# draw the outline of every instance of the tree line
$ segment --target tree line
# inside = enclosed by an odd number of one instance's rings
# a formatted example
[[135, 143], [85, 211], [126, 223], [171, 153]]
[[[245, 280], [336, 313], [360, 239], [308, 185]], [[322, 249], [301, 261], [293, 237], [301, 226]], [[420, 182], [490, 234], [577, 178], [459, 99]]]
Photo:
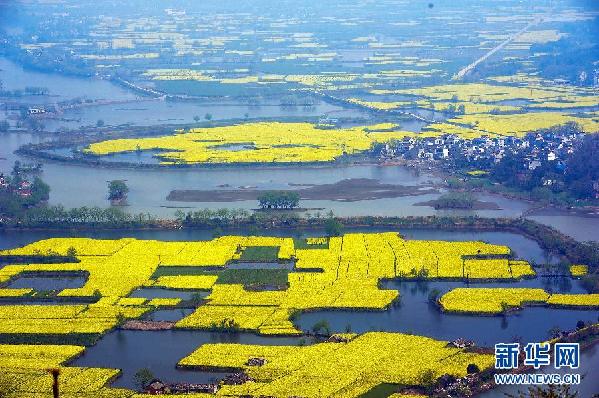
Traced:
[[131, 214], [127, 213], [120, 208], [110, 207], [106, 208], [94, 207], [83, 207], [67, 209], [60, 205], [56, 206], [47, 206], [32, 208], [27, 211], [20, 214], [8, 223], [10, 225], [17, 225], [23, 227], [65, 227], [81, 225], [99, 225], [110, 228], [132, 226], [146, 226], [156, 224], [160, 221], [148, 213], [143, 213]]

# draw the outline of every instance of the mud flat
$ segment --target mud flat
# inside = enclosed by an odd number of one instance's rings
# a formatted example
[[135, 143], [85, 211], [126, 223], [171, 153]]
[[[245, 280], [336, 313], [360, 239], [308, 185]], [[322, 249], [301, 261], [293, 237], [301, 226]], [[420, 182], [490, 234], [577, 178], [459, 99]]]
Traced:
[[438, 210], [501, 210], [501, 207], [496, 203], [492, 202], [482, 201], [476, 200], [472, 202], [472, 206], [464, 209], [455, 207], [443, 206], [440, 201], [436, 200], [429, 200], [431, 201], [419, 202], [414, 204], [414, 206], [426, 206], [434, 208]]
[[[345, 179], [331, 184], [311, 185], [305, 184], [296, 186], [303, 187], [292, 191], [299, 192], [301, 200], [328, 200], [346, 202], [353, 202], [357, 201], [420, 195], [439, 193], [436, 189], [430, 186], [407, 186], [384, 183], [374, 179], [362, 178]], [[229, 202], [255, 200], [267, 190], [249, 188], [241, 189], [205, 190], [174, 190], [169, 193], [166, 199], [170, 201], [187, 202]]]

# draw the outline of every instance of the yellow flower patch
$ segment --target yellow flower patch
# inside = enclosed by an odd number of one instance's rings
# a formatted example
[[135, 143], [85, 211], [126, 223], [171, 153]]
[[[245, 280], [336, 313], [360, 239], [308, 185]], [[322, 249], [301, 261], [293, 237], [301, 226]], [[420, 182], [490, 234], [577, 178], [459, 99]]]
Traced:
[[599, 294], [552, 294], [547, 303], [551, 305], [564, 306], [570, 306], [595, 307], [599, 307]]
[[[304, 347], [290, 346], [264, 346], [229, 344], [206, 344], [187, 357], [181, 360], [179, 364], [185, 367], [207, 367], [244, 369], [256, 382], [224, 388], [220, 393], [233, 396], [250, 394], [254, 396], [275, 396], [279, 397], [296, 396], [315, 398], [330, 396], [356, 396], [357, 391], [363, 393], [375, 386], [384, 383], [415, 385], [420, 384], [420, 377], [425, 371], [432, 370], [436, 378], [446, 373], [460, 377], [466, 375], [466, 368], [469, 363], [476, 363], [482, 370], [491, 367], [494, 362], [493, 356], [470, 353], [449, 346], [444, 342], [424, 337], [392, 333], [366, 333], [346, 343], [322, 343]], [[254, 357], [267, 359], [264, 366], [247, 366], [247, 360]]]
[[571, 265], [570, 268], [570, 272], [572, 276], [577, 277], [587, 275], [588, 271], [588, 266], [586, 265]]
[[502, 306], [513, 307], [517, 307], [521, 306], [525, 303], [530, 303], [534, 302], [545, 303], [549, 298], [549, 294], [542, 289], [516, 288], [456, 288], [443, 295], [440, 300], [440, 302], [444, 310], [452, 312], [488, 313], [492, 314], [501, 313], [505, 308]]
[[[160, 155], [164, 164], [187, 163], [191, 164], [210, 163], [283, 163], [330, 162], [346, 154], [354, 154], [369, 150], [373, 144], [403, 137], [403, 133], [387, 132], [377, 132], [377, 126], [322, 130], [309, 123], [295, 123], [261, 122], [219, 127], [195, 129], [169, 136], [150, 138], [116, 139], [91, 144], [85, 151], [97, 155], [103, 155], [140, 150], [164, 150]], [[239, 147], [235, 150], [230, 150], [231, 147]]]

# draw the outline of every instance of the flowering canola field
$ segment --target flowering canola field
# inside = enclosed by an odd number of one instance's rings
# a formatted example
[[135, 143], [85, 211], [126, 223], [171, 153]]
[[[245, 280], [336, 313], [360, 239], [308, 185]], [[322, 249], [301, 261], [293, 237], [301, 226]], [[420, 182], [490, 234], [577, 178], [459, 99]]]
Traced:
[[[476, 242], [406, 241], [397, 233], [373, 233], [369, 234], [347, 234], [341, 237], [310, 239], [306, 249], [296, 249], [292, 238], [225, 236], [210, 241], [190, 242], [165, 242], [130, 239], [98, 240], [83, 238], [58, 238], [39, 241], [21, 248], [0, 252], [4, 256], [66, 255], [69, 249], [75, 249], [78, 262], [43, 264], [10, 264], [0, 270], [0, 283], [5, 283], [25, 272], [83, 272], [89, 277], [81, 288], [65, 289], [57, 294], [61, 297], [95, 297], [100, 300], [92, 304], [37, 306], [11, 305], [0, 307], [0, 333], [63, 334], [77, 333], [101, 334], [115, 327], [120, 320], [138, 318], [158, 307], [177, 305], [175, 300], [128, 298], [129, 294], [137, 288], [150, 286], [168, 289], [209, 290], [207, 302], [175, 325], [179, 328], [208, 329], [233, 321], [241, 329], [268, 335], [301, 335], [290, 320], [298, 312], [329, 308], [361, 310], [384, 310], [398, 298], [398, 291], [379, 289], [379, 281], [386, 278], [499, 279], [511, 280], [534, 276], [534, 271], [528, 263], [511, 259], [509, 247]], [[288, 273], [288, 289], [275, 291], [249, 291], [241, 284], [217, 284], [219, 274], [215, 271], [199, 275], [164, 275], [153, 278], [158, 267], [189, 266], [225, 269], [228, 263], [240, 259], [246, 247], [279, 247], [277, 256], [280, 261], [295, 261], [295, 272]], [[31, 289], [1, 289], [0, 293], [8, 298], [31, 295]]]
[[133, 393], [126, 390], [108, 388], [104, 386], [113, 379], [121, 372], [117, 369], [70, 367], [63, 366], [66, 362], [82, 354], [85, 348], [81, 346], [59, 345], [0, 345], [0, 386], [2, 386], [3, 397], [12, 398], [30, 397], [51, 398], [53, 379], [48, 369], [60, 369], [59, 380], [61, 396], [70, 397], [130, 397]]
[[[195, 394], [186, 396], [204, 398], [217, 396], [222, 397], [262, 396], [281, 397], [300, 396], [308, 398], [337, 397], [356, 397], [383, 383], [394, 383], [419, 386], [421, 375], [430, 370], [435, 377], [450, 374], [460, 377], [466, 375], [467, 365], [474, 363], [482, 370], [491, 367], [494, 361], [493, 356], [488, 354], [479, 354], [448, 346], [446, 342], [418, 336], [379, 332], [360, 335], [348, 335], [342, 342], [317, 344], [309, 346], [265, 346], [230, 344], [205, 344], [180, 362], [181, 366], [191, 368], [230, 368], [245, 370], [254, 380], [241, 385], [223, 385], [216, 394]], [[112, 398], [141, 398], [146, 396], [127, 389], [106, 387], [108, 383], [121, 372], [115, 369], [71, 367], [65, 366], [66, 362], [82, 354], [85, 347], [62, 345], [0, 345], [0, 384], [11, 389], [7, 397], [14, 398], [34, 397], [39, 398], [51, 398], [52, 378], [48, 369], [60, 369], [59, 380], [61, 394], [71, 398], [99, 397]], [[247, 366], [248, 359], [257, 357], [266, 359], [265, 366]]]
[[536, 303], [562, 307], [595, 308], [599, 307], [599, 294], [552, 294], [548, 293], [542, 289], [526, 288], [456, 288], [443, 295], [439, 301], [443, 309], [450, 312], [499, 314], [509, 308], [520, 307], [526, 304]]
[[[471, 353], [449, 346], [444, 342], [424, 337], [395, 333], [373, 332], [356, 337], [347, 342], [328, 342], [304, 347], [292, 346], [268, 346], [229, 344], [206, 344], [178, 363], [184, 367], [244, 369], [255, 381], [235, 386], [223, 386], [218, 394], [224, 396], [315, 397], [356, 397], [383, 383], [393, 383], [405, 385], [419, 385], [421, 375], [426, 371], [432, 371], [435, 378], [447, 373], [460, 377], [465, 376], [467, 364], [473, 363], [484, 369], [491, 367], [495, 361], [492, 355]], [[248, 360], [256, 357], [267, 359], [264, 366], [247, 366]]]
[[[384, 111], [419, 108], [447, 113], [449, 117], [446, 121], [428, 124], [420, 133], [406, 133], [405, 137], [420, 138], [434, 137], [445, 134], [453, 134], [465, 139], [471, 139], [483, 136], [515, 136], [522, 137], [528, 133], [570, 123], [577, 123], [584, 132], [592, 133], [599, 131], [599, 120], [594, 113], [587, 110], [599, 106], [599, 100], [595, 92], [588, 88], [558, 85], [550, 81], [545, 81], [532, 76], [519, 75], [511, 77], [489, 78], [489, 82], [448, 84], [412, 89], [378, 89], [370, 90], [370, 94], [383, 96], [386, 101], [363, 101], [352, 97], [349, 102], [373, 109]], [[393, 101], [394, 94], [400, 96], [403, 101]]]
[[[0, 251], [0, 256], [17, 259], [27, 256], [65, 256], [75, 250], [77, 262], [10, 264], [0, 269], [0, 296], [14, 301], [0, 307], [0, 336], [48, 336], [103, 335], [128, 319], [137, 319], [158, 308], [177, 306], [182, 299], [129, 297], [136, 288], [151, 286], [166, 289], [209, 290], [206, 301], [174, 326], [189, 329], [213, 329], [233, 322], [238, 328], [267, 336], [300, 335], [292, 321], [297, 312], [331, 308], [358, 310], [384, 310], [398, 298], [398, 291], [381, 289], [378, 282], [387, 278], [413, 279], [418, 278], [461, 280], [515, 280], [536, 275], [528, 262], [512, 259], [509, 247], [478, 242], [413, 241], [403, 239], [398, 233], [353, 233], [331, 238], [310, 238], [298, 249], [291, 237], [225, 236], [208, 241], [192, 242], [167, 242], [134, 239], [98, 240], [83, 238], [56, 238], [39, 241], [20, 248]], [[418, 385], [424, 372], [431, 372], [436, 377], [447, 373], [457, 376], [465, 376], [467, 364], [475, 363], [483, 370], [493, 365], [491, 355], [468, 352], [425, 337], [380, 332], [375, 333], [339, 335], [338, 341], [305, 346], [257, 346], [233, 344], [206, 344], [179, 362], [182, 367], [210, 369], [226, 368], [246, 370], [254, 381], [235, 386], [223, 385], [216, 395], [225, 397], [260, 396], [285, 397], [356, 397], [383, 383]], [[83, 352], [85, 347], [40, 345], [0, 345], [0, 383], [16, 383], [10, 398], [33, 397], [50, 398], [52, 380], [47, 368], [60, 368], [61, 391], [67, 397], [147, 398], [130, 390], [108, 387], [108, 382], [119, 375], [118, 369], [85, 368], [66, 366], [67, 362]], [[453, 289], [441, 298], [441, 305], [448, 311], [497, 313], [508, 307], [533, 302], [554, 306], [599, 307], [599, 295], [548, 294], [541, 289]], [[249, 291], [243, 284], [219, 283], [219, 270], [240, 259], [248, 247], [279, 247], [277, 258], [282, 262], [296, 262], [284, 290]], [[12, 289], [5, 285], [25, 272], [82, 273], [88, 277], [83, 287], [59, 291], [58, 297], [86, 299], [79, 304], [25, 305], [18, 300], [37, 294], [31, 289]], [[196, 275], [156, 272], [160, 267], [174, 271], [179, 267], [204, 267], [207, 272]], [[264, 366], [246, 365], [251, 357], [266, 358]], [[207, 398], [215, 395], [198, 393], [197, 398]]]
[[384, 142], [403, 137], [404, 133], [378, 130], [388, 130], [388, 125], [378, 125], [340, 129], [320, 129], [308, 123], [259, 122], [219, 127], [199, 128], [167, 136], [148, 138], [116, 139], [91, 144], [85, 151], [95, 155], [103, 155], [140, 150], [161, 150], [159, 155], [165, 165], [183, 163], [195, 164], [208, 163], [284, 163], [330, 162], [346, 154], [355, 154], [369, 150], [375, 143]]

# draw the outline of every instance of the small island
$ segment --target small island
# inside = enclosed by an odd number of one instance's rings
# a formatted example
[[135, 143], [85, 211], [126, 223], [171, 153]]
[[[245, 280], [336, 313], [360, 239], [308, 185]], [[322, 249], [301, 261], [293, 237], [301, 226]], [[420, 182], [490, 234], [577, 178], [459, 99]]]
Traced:
[[428, 206], [433, 207], [437, 210], [500, 210], [500, 207], [496, 203], [477, 200], [470, 192], [450, 192], [441, 196], [437, 199], [429, 201], [416, 203], [415, 206]]

